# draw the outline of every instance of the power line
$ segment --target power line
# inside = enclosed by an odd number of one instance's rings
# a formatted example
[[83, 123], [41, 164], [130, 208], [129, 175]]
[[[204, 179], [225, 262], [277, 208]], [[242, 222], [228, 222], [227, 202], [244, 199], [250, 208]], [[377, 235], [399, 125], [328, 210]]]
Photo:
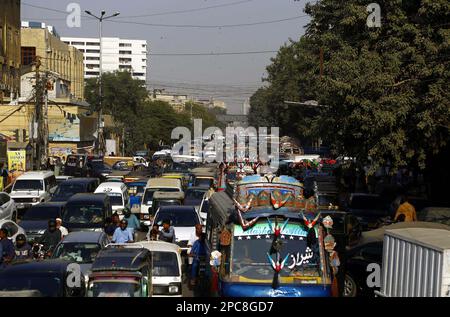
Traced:
[[238, 5], [245, 3], [251, 2], [254, 0], [245, 0], [243, 1], [238, 1], [230, 3], [223, 4], [204, 7], [190, 9], [173, 11], [169, 11], [157, 13], [140, 15], [128, 16], [121, 16], [116, 19], [131, 18], [147, 17], [158, 16], [166, 15], [179, 14], [193, 12], [206, 10], [218, 8], [227, 7]]
[[260, 25], [277, 23], [294, 20], [309, 16], [307, 15], [302, 15], [281, 19], [265, 21], [261, 21], [249, 23], [232, 24], [216, 25], [201, 25], [179, 24], [181, 25], [175, 24], [162, 24], [150, 23], [131, 21], [127, 21], [109, 20], [106, 22], [124, 24], [142, 25], [147, 26], [162, 27], [185, 28], [200, 28], [205, 29], [226, 28], [243, 27]]

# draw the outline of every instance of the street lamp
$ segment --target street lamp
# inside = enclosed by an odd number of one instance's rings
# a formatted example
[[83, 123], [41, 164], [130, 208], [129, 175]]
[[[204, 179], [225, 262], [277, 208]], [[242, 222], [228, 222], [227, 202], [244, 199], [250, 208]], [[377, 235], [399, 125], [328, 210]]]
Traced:
[[[100, 17], [93, 14], [89, 11], [85, 9], [85, 13], [91, 16], [99, 21], [99, 36], [100, 46], [99, 79], [99, 105], [100, 107], [98, 115], [98, 134], [97, 136], [98, 140], [97, 144], [96, 149], [97, 154], [103, 153], [103, 134], [102, 119], [102, 115], [103, 111], [102, 106], [103, 93], [102, 88], [102, 23], [104, 20], [112, 18], [118, 16], [121, 12], [115, 12], [114, 14], [105, 17], [106, 11], [102, 10]], [[102, 143], [102, 145], [99, 144]]]

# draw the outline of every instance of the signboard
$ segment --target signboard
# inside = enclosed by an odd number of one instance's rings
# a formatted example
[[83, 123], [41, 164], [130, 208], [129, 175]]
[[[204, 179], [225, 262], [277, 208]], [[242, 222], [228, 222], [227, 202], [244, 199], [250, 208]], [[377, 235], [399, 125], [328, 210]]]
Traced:
[[65, 118], [62, 121], [60, 117], [54, 119], [50, 117], [49, 120], [49, 140], [54, 142], [58, 141], [79, 142], [80, 140], [80, 120], [77, 115], [73, 114], [67, 113]]
[[26, 171], [26, 151], [24, 150], [18, 150], [16, 151], [7, 151], [8, 161], [8, 168], [10, 173], [12, 177], [12, 179], [15, 179]]
[[[234, 237], [247, 236], [259, 236], [272, 235], [274, 230], [270, 228], [268, 223], [257, 223], [252, 227], [244, 231], [241, 226], [237, 225], [234, 228]], [[303, 227], [298, 225], [299, 224], [294, 224], [288, 223], [282, 231], [283, 235], [288, 237], [292, 236], [297, 237], [307, 237], [307, 231]], [[271, 224], [274, 226], [274, 223]], [[278, 224], [281, 225], [283, 224]]]

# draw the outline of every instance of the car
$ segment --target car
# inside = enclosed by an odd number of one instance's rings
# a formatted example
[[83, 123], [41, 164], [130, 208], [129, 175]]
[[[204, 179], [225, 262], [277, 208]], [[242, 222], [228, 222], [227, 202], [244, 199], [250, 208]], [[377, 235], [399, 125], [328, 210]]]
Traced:
[[88, 168], [88, 174], [90, 177], [99, 178], [101, 181], [105, 181], [106, 177], [110, 174], [112, 173], [112, 168], [108, 164], [104, 163], [103, 159], [97, 159], [92, 159], [88, 160], [87, 166]]
[[104, 182], [99, 185], [93, 193], [103, 193], [109, 196], [113, 212], [117, 212], [121, 217], [125, 208], [129, 208], [129, 198], [127, 186], [121, 182]]
[[52, 259], [61, 259], [71, 261], [78, 263], [85, 278], [88, 278], [92, 264], [95, 260], [98, 253], [107, 246], [110, 242], [105, 232], [95, 232], [79, 231], [69, 233], [56, 247], [52, 255]]
[[427, 207], [429, 208], [425, 208], [416, 214], [419, 221], [424, 221], [428, 222], [441, 223], [450, 226], [450, 208], [446, 207]]
[[363, 232], [359, 241], [357, 244], [347, 249], [345, 258], [340, 261], [345, 261], [344, 265], [345, 277], [344, 290], [343, 297], [368, 296], [373, 297], [375, 291], [379, 291], [379, 287], [369, 287], [367, 280], [372, 271], [368, 266], [371, 264], [381, 267], [383, 247], [384, 234], [386, 230], [406, 228], [433, 228], [437, 229], [450, 230], [450, 226], [442, 224], [417, 221], [415, 222], [402, 222], [388, 225], [369, 232]]
[[183, 251], [188, 251], [188, 242], [191, 236], [195, 235], [195, 225], [203, 223], [198, 213], [193, 206], [161, 206], [156, 213], [152, 226], [156, 224], [162, 229], [162, 222], [167, 219], [171, 221], [171, 225], [174, 227], [176, 240], [176, 244], [178, 244]]
[[144, 193], [146, 184], [147, 184], [147, 180], [136, 180], [138, 181], [133, 181], [127, 182], [125, 183], [127, 187], [129, 196], [130, 198], [130, 207], [133, 212], [133, 209], [137, 209], [139, 214], [142, 197]]
[[68, 200], [72, 195], [79, 193], [93, 193], [99, 184], [99, 180], [96, 178], [72, 178], [59, 184], [52, 197], [50, 201], [55, 202], [64, 202]]
[[182, 297], [182, 264], [181, 251], [180, 247], [175, 244], [162, 241], [142, 241], [134, 244], [143, 247], [151, 251], [153, 265], [152, 272], [153, 296], [158, 297], [163, 296], [178, 297]]
[[152, 294], [151, 284], [152, 278], [152, 261], [151, 252], [147, 249], [141, 246], [137, 247], [130, 244], [125, 245], [119, 244], [111, 244], [99, 252], [91, 268], [92, 273], [89, 276], [87, 297], [150, 297]]
[[18, 234], [22, 234], [26, 235], [26, 233], [24, 229], [12, 220], [1, 220], [0, 223], [0, 228], [2, 229], [6, 229], [8, 232], [8, 238], [9, 238], [15, 243], [16, 238]]
[[48, 226], [48, 221], [51, 219], [62, 218], [63, 213], [65, 209], [65, 202], [46, 202], [33, 206], [25, 212], [22, 218], [20, 223], [21, 227], [25, 230], [28, 242], [34, 242], [38, 240], [44, 233]]
[[66, 204], [66, 210], [63, 215], [62, 222], [69, 232], [76, 231], [103, 231], [106, 224], [106, 220], [112, 216], [112, 210], [109, 196], [105, 194], [83, 193], [79, 193], [71, 197]]
[[55, 176], [57, 185], [58, 185], [64, 181], [68, 180], [69, 179], [73, 178], [73, 176], [61, 175], [57, 176]]
[[57, 186], [55, 177], [53, 171], [34, 171], [30, 172], [26, 172], [18, 177], [15, 181], [11, 190], [10, 196], [14, 201], [18, 210], [19, 211], [23, 212], [23, 210], [42, 202], [49, 201]]
[[67, 156], [66, 162], [64, 168], [64, 174], [68, 176], [81, 177], [86, 177], [88, 173], [88, 165], [87, 167], [88, 158], [86, 154], [71, 154]]
[[190, 187], [185, 190], [185, 194], [184, 205], [189, 206], [195, 206], [198, 211], [200, 207], [204, 198], [205, 194], [208, 190], [208, 188], [202, 187]]
[[[0, 292], [33, 290], [38, 291], [40, 297], [84, 297], [85, 293], [85, 284], [80, 282], [85, 280], [81, 272], [74, 272], [72, 267], [74, 262], [50, 259], [41, 261], [21, 262], [13, 263], [0, 271]], [[71, 285], [65, 282], [71, 277], [75, 277], [73, 281], [80, 281], [79, 285]]]
[[13, 199], [11, 199], [10, 195], [4, 192], [0, 192], [0, 220], [10, 220], [17, 221], [17, 210], [16, 205]]
[[362, 226], [363, 231], [373, 230], [377, 228], [380, 219], [386, 217], [390, 216], [389, 208], [385, 201], [377, 194], [358, 193], [351, 193], [349, 199], [347, 206], [346, 211], [351, 213], [358, 218]]

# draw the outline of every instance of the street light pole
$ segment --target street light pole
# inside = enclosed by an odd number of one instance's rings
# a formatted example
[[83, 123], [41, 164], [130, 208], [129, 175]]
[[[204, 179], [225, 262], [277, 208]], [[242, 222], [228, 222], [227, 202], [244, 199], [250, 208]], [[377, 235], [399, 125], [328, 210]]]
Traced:
[[99, 40], [100, 48], [99, 53], [100, 57], [99, 66], [99, 105], [97, 129], [98, 133], [97, 138], [96, 153], [100, 155], [104, 154], [104, 143], [103, 128], [102, 124], [103, 120], [102, 121], [103, 111], [103, 100], [102, 77], [103, 72], [102, 63], [102, 23], [104, 20], [118, 16], [121, 13], [117, 12], [112, 15], [105, 17], [106, 11], [102, 10], [100, 17], [98, 17], [90, 12], [86, 10], [85, 13], [95, 18], [99, 21]]

